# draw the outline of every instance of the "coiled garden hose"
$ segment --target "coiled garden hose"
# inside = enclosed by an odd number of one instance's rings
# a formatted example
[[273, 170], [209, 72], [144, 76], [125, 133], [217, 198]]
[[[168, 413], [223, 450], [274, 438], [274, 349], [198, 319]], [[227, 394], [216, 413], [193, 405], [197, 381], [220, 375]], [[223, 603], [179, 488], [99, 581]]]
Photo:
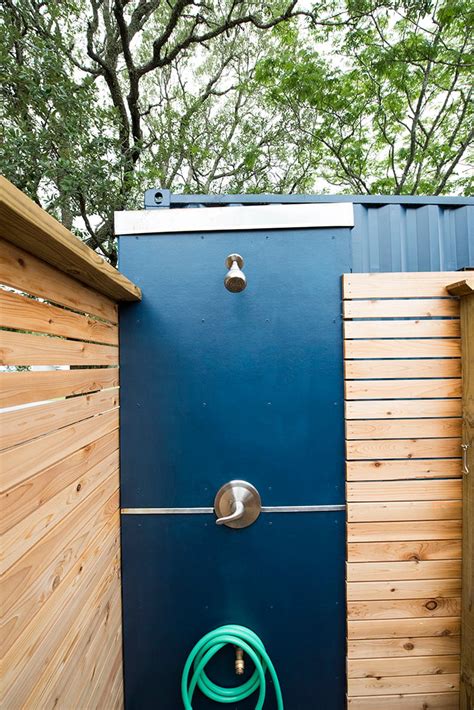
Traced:
[[[260, 638], [252, 631], [245, 627], [237, 625], [224, 625], [204, 635], [193, 648], [188, 657], [183, 670], [181, 686], [183, 703], [185, 710], [192, 710], [192, 698], [197, 686], [206, 697], [218, 703], [235, 703], [245, 699], [258, 690], [259, 694], [255, 710], [262, 710], [265, 701], [266, 691], [266, 680], [265, 676], [267, 669], [273, 681], [277, 703], [277, 710], [284, 710], [283, 701], [279, 681], [274, 667]], [[227, 644], [231, 644], [240, 648], [246, 653], [254, 663], [255, 669], [251, 677], [242, 685], [228, 688], [220, 686], [209, 679], [205, 671], [206, 664]], [[192, 675], [189, 679], [192, 668]]]

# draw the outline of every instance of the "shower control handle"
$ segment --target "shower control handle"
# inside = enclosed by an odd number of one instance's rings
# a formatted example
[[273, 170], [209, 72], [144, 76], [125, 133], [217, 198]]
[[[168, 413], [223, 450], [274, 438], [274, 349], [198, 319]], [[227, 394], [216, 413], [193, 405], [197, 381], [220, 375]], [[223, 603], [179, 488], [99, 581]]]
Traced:
[[216, 525], [223, 525], [233, 521], [240, 520], [238, 519], [242, 518], [245, 511], [245, 507], [242, 501], [235, 501], [235, 508], [234, 512], [229, 515], [221, 517], [216, 519]]
[[225, 526], [236, 529], [246, 528], [255, 522], [259, 516], [261, 511], [261, 501], [260, 496], [255, 487], [246, 481], [238, 480], [232, 480], [221, 487], [216, 495], [214, 503], [214, 508], [216, 516], [216, 524], [220, 526]]

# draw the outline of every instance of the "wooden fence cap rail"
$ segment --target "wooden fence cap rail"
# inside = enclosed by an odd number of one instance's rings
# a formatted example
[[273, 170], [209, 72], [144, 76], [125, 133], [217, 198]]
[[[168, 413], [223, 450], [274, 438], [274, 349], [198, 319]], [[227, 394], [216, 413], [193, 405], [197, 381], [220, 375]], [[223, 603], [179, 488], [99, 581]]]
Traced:
[[0, 176], [0, 236], [99, 292], [117, 301], [136, 301], [141, 299], [141, 292], [139, 288], [74, 235], [66, 228], [2, 176]]
[[446, 287], [449, 293], [454, 296], [462, 296], [469, 295], [474, 293], [474, 274], [473, 276], [451, 284]]

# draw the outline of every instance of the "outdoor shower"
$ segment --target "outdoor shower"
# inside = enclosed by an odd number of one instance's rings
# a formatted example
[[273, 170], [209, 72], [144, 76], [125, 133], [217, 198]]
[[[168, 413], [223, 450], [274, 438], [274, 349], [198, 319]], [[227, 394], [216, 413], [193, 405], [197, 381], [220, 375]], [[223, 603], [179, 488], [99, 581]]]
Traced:
[[242, 270], [244, 263], [243, 257], [238, 254], [232, 253], [226, 259], [226, 267], [229, 269], [225, 277], [224, 282], [226, 289], [231, 292], [236, 293], [243, 291], [246, 287], [247, 283], [246, 278]]

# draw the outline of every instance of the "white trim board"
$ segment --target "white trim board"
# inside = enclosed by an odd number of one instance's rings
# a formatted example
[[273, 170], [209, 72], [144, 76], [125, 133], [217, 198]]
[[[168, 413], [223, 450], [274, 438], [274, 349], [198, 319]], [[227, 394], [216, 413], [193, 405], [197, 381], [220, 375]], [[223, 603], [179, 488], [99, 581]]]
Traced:
[[245, 230], [334, 227], [354, 227], [353, 203], [348, 202], [343, 203], [324, 203], [312, 204], [248, 206], [164, 209], [115, 212], [115, 235], [155, 234], [185, 232]]

